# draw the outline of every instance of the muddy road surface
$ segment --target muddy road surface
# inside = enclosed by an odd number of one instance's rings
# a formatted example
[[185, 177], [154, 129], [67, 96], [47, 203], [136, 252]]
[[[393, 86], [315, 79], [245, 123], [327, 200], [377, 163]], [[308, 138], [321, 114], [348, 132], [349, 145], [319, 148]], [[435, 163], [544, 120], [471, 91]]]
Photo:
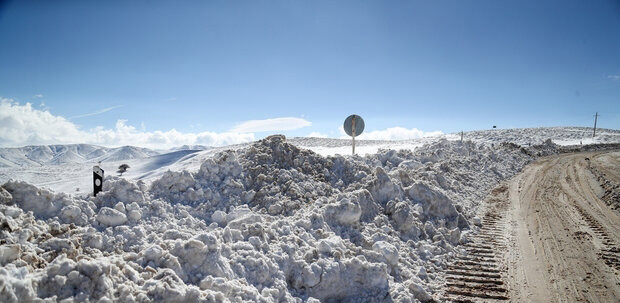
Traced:
[[620, 151], [564, 154], [542, 158], [531, 164], [520, 174], [510, 181], [495, 188], [486, 200], [481, 232], [465, 248], [462, 253], [449, 268], [446, 280], [447, 299], [460, 302], [620, 302], [620, 212], [618, 199], [620, 186]]

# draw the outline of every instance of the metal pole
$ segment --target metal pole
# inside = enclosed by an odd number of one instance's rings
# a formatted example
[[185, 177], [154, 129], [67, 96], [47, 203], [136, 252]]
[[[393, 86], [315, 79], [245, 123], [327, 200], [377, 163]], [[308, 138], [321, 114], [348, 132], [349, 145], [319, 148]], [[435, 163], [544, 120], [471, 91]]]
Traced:
[[593, 133], [593, 137], [595, 137], [596, 133], [597, 117], [599, 116], [597, 111], [595, 115], [594, 129]]
[[352, 118], [352, 153], [354, 156], [355, 152], [355, 145], [356, 127], [356, 120], [354, 115]]

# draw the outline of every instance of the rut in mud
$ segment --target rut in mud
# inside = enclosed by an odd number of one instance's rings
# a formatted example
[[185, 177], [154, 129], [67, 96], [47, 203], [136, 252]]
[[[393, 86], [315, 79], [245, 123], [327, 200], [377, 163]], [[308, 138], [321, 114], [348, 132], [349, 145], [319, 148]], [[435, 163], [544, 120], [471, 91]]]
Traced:
[[510, 299], [506, 281], [506, 271], [501, 261], [506, 251], [506, 238], [504, 234], [506, 227], [505, 213], [508, 205], [505, 200], [496, 197], [501, 196], [506, 196], [508, 188], [504, 185], [493, 190], [492, 196], [487, 202], [487, 208], [481, 222], [480, 232], [473, 237], [471, 242], [463, 245], [464, 249], [459, 253], [449, 265], [446, 274], [446, 287], [443, 301], [462, 302], [506, 302]]
[[448, 267], [446, 274], [446, 294], [445, 299], [456, 302], [478, 302], [482, 299], [486, 299], [504, 301], [509, 299], [507, 290], [504, 280], [505, 273], [502, 269], [498, 259], [498, 249], [505, 249], [504, 239], [501, 233], [502, 225], [497, 223], [503, 219], [502, 216], [487, 213], [482, 221], [485, 226], [472, 242], [464, 245], [465, 249], [455, 259]]
[[[581, 207], [575, 204], [574, 206], [577, 212], [581, 215], [588, 225], [593, 231], [601, 242], [602, 246], [598, 254], [604, 261], [607, 265], [615, 269], [620, 271], [620, 249], [616, 242], [614, 241], [601, 223], [599, 222], [591, 215]], [[576, 238], [580, 238], [577, 235]]]

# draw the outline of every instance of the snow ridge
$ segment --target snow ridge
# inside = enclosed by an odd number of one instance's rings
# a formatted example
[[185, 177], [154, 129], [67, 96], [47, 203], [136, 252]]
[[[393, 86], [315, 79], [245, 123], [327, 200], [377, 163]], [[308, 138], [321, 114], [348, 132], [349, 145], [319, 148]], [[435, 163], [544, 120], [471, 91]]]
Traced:
[[160, 153], [149, 149], [130, 146], [126, 146], [117, 148], [108, 148], [94, 145], [84, 144], [72, 144], [70, 145], [53, 145], [29, 146], [18, 148], [0, 148], [0, 167], [9, 167], [51, 165], [70, 163], [83, 163], [87, 162], [94, 163], [104, 161], [119, 161], [140, 158], [146, 158]]

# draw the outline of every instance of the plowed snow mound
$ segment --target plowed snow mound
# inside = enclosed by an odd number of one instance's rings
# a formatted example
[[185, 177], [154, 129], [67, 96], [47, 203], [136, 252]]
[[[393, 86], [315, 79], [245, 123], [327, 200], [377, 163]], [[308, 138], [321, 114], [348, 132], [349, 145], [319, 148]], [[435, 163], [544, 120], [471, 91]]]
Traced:
[[3, 185], [0, 209], [0, 302], [28, 301], [37, 298], [56, 300], [71, 299], [75, 301], [156, 301], [175, 302], [208, 301], [294, 302], [318, 300], [325, 301], [427, 301], [441, 285], [442, 272], [456, 245], [465, 242], [474, 226], [477, 205], [493, 186], [516, 173], [533, 158], [532, 152], [512, 144], [491, 146], [444, 140], [418, 148], [415, 152], [388, 150], [364, 157], [322, 156], [287, 143], [283, 136], [271, 136], [244, 149], [223, 151], [206, 160], [197, 172], [168, 172], [148, 186], [141, 181], [135, 182], [116, 177], [106, 177], [103, 192], [96, 197], [57, 194], [23, 182], [9, 181]]

